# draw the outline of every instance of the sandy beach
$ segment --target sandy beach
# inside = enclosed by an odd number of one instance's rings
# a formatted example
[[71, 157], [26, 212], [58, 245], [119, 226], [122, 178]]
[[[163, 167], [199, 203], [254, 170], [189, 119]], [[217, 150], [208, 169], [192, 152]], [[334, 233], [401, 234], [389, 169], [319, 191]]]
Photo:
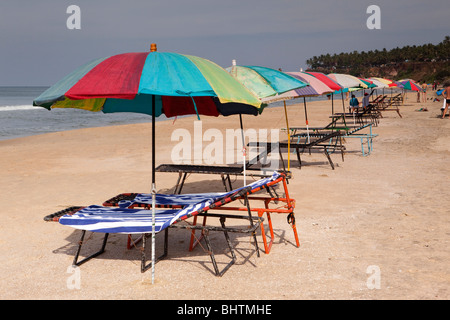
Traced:
[[[359, 139], [346, 139], [345, 161], [338, 153], [331, 156], [337, 168], [332, 170], [323, 154], [302, 155], [303, 165], [299, 170], [295, 155], [291, 157], [292, 178], [289, 184], [290, 196], [296, 200], [295, 214], [301, 246], [295, 247], [293, 234], [285, 215], [272, 215], [275, 237], [271, 252], [257, 257], [251, 240], [247, 235], [233, 234], [232, 239], [239, 261], [221, 277], [214, 276], [209, 255], [200, 247], [188, 252], [189, 233], [184, 230], [170, 230], [168, 257], [156, 265], [156, 283], [151, 285], [151, 272], [140, 273], [140, 249], [126, 250], [126, 236], [112, 234], [105, 253], [80, 267], [80, 288], [72, 288], [69, 281], [73, 275], [71, 266], [80, 232], [53, 222], [45, 222], [42, 217], [70, 206], [98, 204], [122, 192], [151, 192], [151, 123], [74, 130], [0, 141], [2, 223], [0, 239], [0, 298], [5, 299], [231, 299], [235, 300], [350, 299], [450, 299], [449, 251], [450, 175], [450, 119], [439, 119], [442, 102], [415, 103], [415, 94], [411, 93], [400, 108], [403, 119], [394, 112], [385, 112], [378, 126], [373, 128], [375, 150], [368, 156], [362, 156]], [[157, 164], [171, 163], [171, 150], [178, 142], [170, 140], [172, 132], [177, 128], [193, 129], [193, 118], [182, 118], [157, 123]], [[280, 108], [267, 108], [260, 117], [244, 116], [245, 128], [285, 128], [284, 110]], [[223, 191], [219, 176], [204, 175], [190, 175], [182, 192]], [[308, 116], [311, 127], [327, 124], [331, 103], [326, 101], [308, 103]], [[236, 117], [203, 118], [203, 130], [237, 128], [239, 123]], [[170, 192], [177, 179], [177, 173], [157, 173], [157, 191]], [[303, 104], [299, 99], [298, 104], [288, 108], [291, 126], [304, 126]], [[229, 257], [222, 234], [212, 236], [215, 246], [215, 252], [221, 266]], [[95, 234], [86, 246], [94, 250], [101, 244], [101, 236]], [[370, 286], [375, 270], [378, 275], [378, 287]], [[161, 234], [157, 236], [158, 249], [162, 245]], [[429, 112], [415, 111], [426, 106]]]

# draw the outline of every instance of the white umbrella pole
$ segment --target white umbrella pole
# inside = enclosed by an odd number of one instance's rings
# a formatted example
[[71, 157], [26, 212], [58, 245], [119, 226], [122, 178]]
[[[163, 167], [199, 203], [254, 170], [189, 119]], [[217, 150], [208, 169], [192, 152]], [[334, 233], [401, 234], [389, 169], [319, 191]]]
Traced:
[[306, 103], [306, 99], [307, 98], [303, 97], [304, 99], [304, 103], [305, 117], [306, 121], [307, 135], [307, 140], [309, 144], [310, 142], [309, 127], [309, 123], [307, 113]]
[[155, 224], [156, 218], [156, 199], [155, 166], [155, 127], [155, 97], [156, 96], [152, 95], [152, 284], [154, 284], [155, 278], [155, 266], [156, 262], [155, 253], [155, 242], [156, 234], [155, 230], [156, 222]]
[[288, 171], [290, 171], [290, 139], [290, 131], [288, 119], [286, 104], [285, 99], [284, 102], [284, 107], [286, 123], [287, 128], [288, 140]]

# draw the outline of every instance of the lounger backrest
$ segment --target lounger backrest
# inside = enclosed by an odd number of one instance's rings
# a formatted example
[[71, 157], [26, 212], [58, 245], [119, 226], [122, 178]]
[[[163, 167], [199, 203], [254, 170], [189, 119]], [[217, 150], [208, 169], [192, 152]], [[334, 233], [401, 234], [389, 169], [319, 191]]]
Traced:
[[[156, 194], [156, 204], [159, 206], [183, 206], [192, 205], [203, 201], [210, 200], [213, 202], [217, 201], [222, 198], [230, 196], [244, 188], [249, 188], [249, 192], [253, 193], [256, 189], [260, 188], [268, 183], [276, 180], [281, 174], [275, 171], [272, 176], [261, 179], [242, 187], [223, 193], [209, 193], [187, 194]], [[143, 205], [152, 206], [152, 195], [147, 193], [143, 194], [139, 194], [132, 200], [123, 201], [119, 202], [119, 206], [124, 208], [133, 206], [134, 205]]]

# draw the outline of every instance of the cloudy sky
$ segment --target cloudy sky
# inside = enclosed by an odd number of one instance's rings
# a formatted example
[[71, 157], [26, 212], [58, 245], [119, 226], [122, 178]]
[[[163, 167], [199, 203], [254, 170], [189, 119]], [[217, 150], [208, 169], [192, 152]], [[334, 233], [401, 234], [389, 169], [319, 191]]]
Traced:
[[[257, 65], [293, 71], [306, 67], [306, 60], [318, 54], [390, 49], [407, 45], [437, 44], [450, 34], [450, 7], [447, 0], [371, 0], [219, 0], [38, 0], [0, 0], [0, 86], [15, 85], [51, 85], [79, 66], [94, 59], [126, 52], [148, 51], [151, 43], [157, 43], [158, 51], [175, 52], [194, 55], [209, 59], [224, 67], [228, 67], [235, 58], [240, 65]], [[367, 7], [375, 4], [381, 9], [381, 30], [367, 29]], [[65, 13], [70, 5], [76, 5], [81, 9], [80, 30], [68, 29], [66, 23], [72, 14]]]

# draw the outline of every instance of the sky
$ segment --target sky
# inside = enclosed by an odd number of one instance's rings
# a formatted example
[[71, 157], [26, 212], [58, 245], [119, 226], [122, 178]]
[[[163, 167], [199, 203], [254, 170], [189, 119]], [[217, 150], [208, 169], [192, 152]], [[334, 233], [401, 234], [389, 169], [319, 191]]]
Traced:
[[[450, 32], [450, 7], [447, 0], [372, 0], [219, 0], [61, 0], [0, 0], [0, 86], [50, 86], [78, 67], [92, 60], [121, 53], [149, 51], [150, 43], [156, 43], [159, 51], [194, 55], [211, 60], [225, 68], [231, 65], [233, 58], [240, 65], [257, 65], [289, 71], [296, 71], [307, 68], [306, 60], [314, 56], [346, 52], [390, 49], [408, 45], [439, 44]], [[369, 29], [366, 22], [373, 15], [366, 10], [371, 4], [380, 7], [380, 29]], [[81, 29], [68, 29], [67, 21], [73, 18], [73, 12], [66, 13], [70, 4], [80, 7], [79, 24]]]

